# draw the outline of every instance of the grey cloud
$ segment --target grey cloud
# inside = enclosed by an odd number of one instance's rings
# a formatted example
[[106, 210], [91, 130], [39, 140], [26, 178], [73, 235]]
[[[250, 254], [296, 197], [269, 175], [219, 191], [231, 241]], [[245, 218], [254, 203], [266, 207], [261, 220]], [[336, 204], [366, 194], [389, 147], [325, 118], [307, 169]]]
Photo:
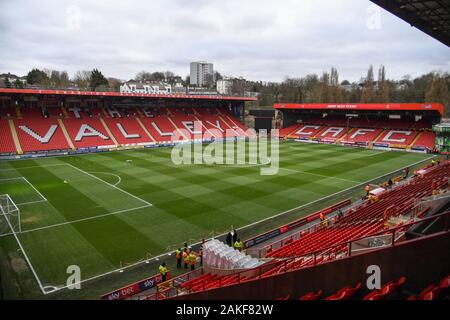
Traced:
[[[193, 60], [207, 60], [214, 63], [216, 69], [226, 75], [243, 76], [250, 79], [269, 81], [280, 81], [286, 76], [302, 76], [311, 72], [320, 73], [334, 65], [340, 71], [341, 79], [357, 80], [364, 75], [369, 65], [385, 64], [390, 78], [398, 78], [405, 74], [416, 75], [438, 69], [445, 71], [450, 69], [449, 49], [443, 45], [388, 13], [381, 10], [380, 28], [373, 30], [367, 29], [368, 9], [373, 4], [366, 0], [305, 0], [301, 1], [289, 0], [280, 1], [234, 0], [221, 1], [211, 0], [176, 0], [128, 1], [108, 0], [98, 1], [82, 0], [78, 1], [19, 0], [15, 1], [0, 1], [0, 72], [12, 72], [24, 75], [32, 67], [65, 69], [72, 74], [78, 70], [99, 67], [106, 75], [126, 79], [133, 77], [139, 70], [172, 70], [185, 77], [189, 71], [189, 62]], [[74, 21], [80, 23], [80, 28], [71, 29], [69, 24]]]

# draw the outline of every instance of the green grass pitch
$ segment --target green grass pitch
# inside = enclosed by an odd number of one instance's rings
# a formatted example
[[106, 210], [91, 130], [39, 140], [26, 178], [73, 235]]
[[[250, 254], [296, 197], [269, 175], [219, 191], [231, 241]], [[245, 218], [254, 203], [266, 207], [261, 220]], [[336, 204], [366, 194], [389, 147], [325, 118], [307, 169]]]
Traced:
[[[260, 167], [189, 165], [176, 166], [170, 161], [171, 148], [165, 148], [94, 154], [76, 156], [0, 162], [0, 194], [10, 194], [21, 210], [22, 232], [18, 237], [43, 286], [64, 286], [67, 277], [66, 268], [70, 265], [81, 266], [83, 280], [140, 260], [163, 253], [188, 240], [208, 237], [214, 232], [224, 232], [232, 225], [238, 228], [367, 181], [381, 175], [425, 159], [427, 155], [402, 152], [388, 152], [323, 145], [311, 145], [284, 141], [280, 146], [280, 172], [274, 176], [260, 176]], [[20, 254], [10, 252], [16, 242], [13, 236], [0, 237], [0, 244], [5, 252], [16, 257], [15, 271], [20, 271]]]

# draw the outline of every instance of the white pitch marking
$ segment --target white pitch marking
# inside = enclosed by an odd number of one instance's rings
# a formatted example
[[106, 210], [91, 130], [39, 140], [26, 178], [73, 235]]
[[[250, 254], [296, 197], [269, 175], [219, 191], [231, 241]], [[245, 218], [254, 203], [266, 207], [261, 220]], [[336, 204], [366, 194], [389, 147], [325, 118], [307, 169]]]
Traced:
[[71, 164], [67, 163], [67, 165], [83, 173], [100, 181], [122, 192], [138, 200], [139, 200], [149, 206], [152, 206], [152, 204], [147, 201], [136, 196], [120, 188], [101, 179], [92, 174], [89, 173]]
[[38, 201], [33, 201], [21, 203], [18, 203], [15, 205], [20, 206], [32, 204], [40, 203], [44, 202], [48, 202], [48, 200], [36, 200]]
[[146, 206], [137, 207], [118, 211], [90, 217], [79, 219], [68, 221], [61, 223], [54, 224], [42, 227], [26, 230], [24, 230], [20, 233], [27, 233], [48, 229], [53, 228], [70, 224], [72, 224], [85, 221], [92, 220], [108, 216], [115, 215], [128, 212], [146, 208], [151, 207], [150, 205], [144, 205]]
[[0, 181], [8, 181], [19, 180], [23, 180], [23, 177], [13, 177], [15, 178], [10, 178], [0, 179]]
[[351, 180], [347, 179], [330, 176], [323, 175], [319, 174], [311, 173], [304, 171], [296, 170], [285, 168], [279, 168], [279, 170], [283, 170], [292, 172], [296, 173], [300, 173], [310, 175], [321, 177], [329, 179], [332, 179], [344, 181], [354, 183], [362, 183], [359, 181]]
[[89, 173], [98, 174], [104, 174], [113, 176], [117, 178], [118, 178], [118, 182], [113, 185], [116, 186], [120, 184], [122, 180], [121, 177], [115, 174], [106, 172], [91, 172]]
[[7, 219], [5, 214], [2, 208], [0, 206], [0, 209], [5, 217], [5, 219], [7, 222], [12, 231], [13, 235], [15, 238], [23, 254], [25, 259], [29, 266], [43, 294], [46, 294], [46, 292], [34, 268], [31, 263], [29, 258], [24, 249], [16, 233], [9, 220], [10, 219]]
[[63, 164], [58, 164], [42, 165], [32, 166], [24, 167], [12, 168], [4, 169], [0, 169], [0, 172], [11, 171], [15, 171], [23, 169], [41, 168], [53, 167], [57, 166], [61, 166], [66, 165], [65, 163]]
[[42, 193], [37, 190], [37, 188], [35, 188], [33, 184], [29, 182], [27, 178], [23, 177], [22, 177], [39, 195], [46, 201], [49, 201], [46, 199], [47, 198], [43, 196]]

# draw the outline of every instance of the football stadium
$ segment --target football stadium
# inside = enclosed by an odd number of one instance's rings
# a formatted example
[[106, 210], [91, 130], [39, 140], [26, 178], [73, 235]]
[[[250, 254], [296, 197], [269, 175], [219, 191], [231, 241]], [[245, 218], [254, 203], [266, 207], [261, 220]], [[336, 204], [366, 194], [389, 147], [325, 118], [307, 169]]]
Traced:
[[[248, 110], [259, 98], [248, 94], [235, 95], [187, 92], [165, 93], [78, 90], [73, 88], [0, 87], [0, 284], [3, 299], [180, 300], [448, 300], [450, 296], [450, 189], [450, 123], [446, 118], [448, 106], [435, 101], [416, 102], [304, 103], [277, 100], [269, 109], [257, 111]], [[409, 22], [397, 8], [379, 0], [381, 6]], [[443, 42], [449, 39], [433, 30], [427, 33]], [[415, 15], [425, 14], [415, 4], [407, 4]], [[257, 115], [254, 128], [246, 120], [251, 112]]]

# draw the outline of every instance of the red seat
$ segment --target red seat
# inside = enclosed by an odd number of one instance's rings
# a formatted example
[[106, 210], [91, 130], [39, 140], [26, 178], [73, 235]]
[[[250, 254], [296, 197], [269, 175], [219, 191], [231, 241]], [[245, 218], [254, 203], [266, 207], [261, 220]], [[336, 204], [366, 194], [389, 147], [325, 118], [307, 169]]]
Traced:
[[356, 294], [361, 288], [361, 283], [358, 283], [355, 287], [351, 288], [353, 287], [348, 286], [341, 289], [335, 294], [328, 297], [324, 300], [346, 300], [350, 298]]
[[366, 295], [363, 299], [364, 300], [381, 300], [396, 292], [401, 289], [401, 288], [404, 284], [406, 282], [406, 278], [405, 277], [401, 277], [398, 281], [392, 281], [388, 283], [387, 283], [379, 290], [375, 290]]
[[315, 300], [319, 300], [321, 295], [322, 295], [322, 290], [317, 291], [319, 292], [309, 292], [299, 298], [298, 300], [310, 301]]
[[440, 287], [433, 284], [431, 285], [430, 285], [421, 292], [419, 296], [419, 300], [437, 300], [439, 297], [442, 291], [442, 290]]

